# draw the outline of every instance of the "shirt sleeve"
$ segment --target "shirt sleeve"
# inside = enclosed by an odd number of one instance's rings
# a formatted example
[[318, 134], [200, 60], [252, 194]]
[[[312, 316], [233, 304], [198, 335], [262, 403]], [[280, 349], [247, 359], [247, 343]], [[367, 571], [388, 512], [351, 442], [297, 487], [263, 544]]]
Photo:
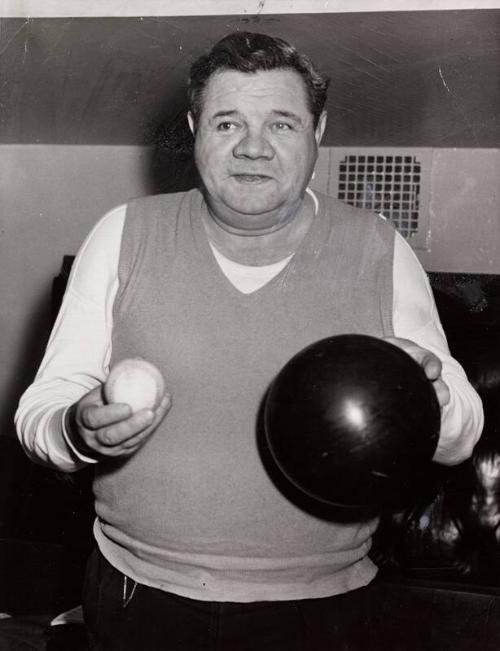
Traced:
[[118, 287], [118, 266], [126, 206], [122, 205], [110, 211], [95, 226], [82, 245], [74, 261], [61, 307], [49, 339], [46, 351], [34, 381], [21, 398], [15, 417], [17, 433], [21, 443], [27, 453], [34, 461], [68, 472], [74, 471], [94, 461], [76, 452], [64, 430], [64, 417], [67, 409], [89, 391], [104, 381], [108, 373], [111, 354], [111, 338], [114, 301]]
[[410, 246], [399, 233], [396, 233], [394, 253], [393, 280], [394, 293], [393, 300], [393, 326], [395, 336], [411, 340], [436, 354], [442, 360], [442, 377], [450, 391], [450, 401], [441, 411], [441, 431], [434, 460], [440, 463], [452, 465], [460, 462], [469, 457], [481, 433], [483, 425], [483, 412], [481, 400], [467, 378], [465, 372], [459, 363], [451, 356], [444, 331], [439, 317], [427, 275]]

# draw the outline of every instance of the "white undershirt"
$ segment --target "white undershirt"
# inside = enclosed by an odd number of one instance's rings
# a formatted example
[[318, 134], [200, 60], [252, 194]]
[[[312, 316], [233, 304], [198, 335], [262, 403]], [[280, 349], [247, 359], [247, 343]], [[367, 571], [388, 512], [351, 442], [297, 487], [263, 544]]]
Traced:
[[258, 290], [266, 284], [284, 268], [292, 258], [293, 254], [275, 263], [261, 266], [256, 266], [244, 265], [233, 261], [227, 258], [216, 249], [212, 242], [209, 242], [215, 258], [221, 269], [225, 275], [236, 288], [244, 294], [248, 294]]
[[[16, 415], [16, 424], [19, 437], [26, 451], [32, 458], [65, 471], [73, 471], [91, 461], [75, 451], [65, 435], [63, 424], [65, 409], [107, 378], [110, 363], [113, 320], [113, 305], [118, 287], [118, 265], [126, 208], [123, 204], [108, 212], [94, 227], [84, 242], [74, 262], [63, 302], [35, 381], [22, 396]], [[482, 429], [483, 415], [480, 401], [467, 379], [461, 366], [451, 357], [434, 302], [427, 276], [411, 248], [400, 235], [396, 234], [394, 250], [393, 279], [393, 328], [395, 336], [411, 340], [438, 355], [443, 363], [442, 377], [450, 388], [450, 402], [442, 411], [441, 435], [435, 459], [444, 463], [457, 463], [468, 456]], [[216, 258], [224, 274], [243, 294], [255, 291], [276, 275], [288, 262], [291, 256], [277, 263], [259, 267], [238, 264], [224, 257], [212, 246]]]

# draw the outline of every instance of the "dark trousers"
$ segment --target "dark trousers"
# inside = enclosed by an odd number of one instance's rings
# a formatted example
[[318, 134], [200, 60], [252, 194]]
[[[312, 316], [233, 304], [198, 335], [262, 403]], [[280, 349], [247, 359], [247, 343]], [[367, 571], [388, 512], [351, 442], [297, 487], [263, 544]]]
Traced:
[[193, 600], [135, 583], [113, 568], [99, 552], [95, 551], [89, 561], [83, 599], [84, 614], [92, 649], [102, 651], [370, 651], [385, 650], [382, 641], [375, 638], [379, 627], [374, 621], [373, 585], [330, 598], [285, 601], [244, 603], [212, 602]]

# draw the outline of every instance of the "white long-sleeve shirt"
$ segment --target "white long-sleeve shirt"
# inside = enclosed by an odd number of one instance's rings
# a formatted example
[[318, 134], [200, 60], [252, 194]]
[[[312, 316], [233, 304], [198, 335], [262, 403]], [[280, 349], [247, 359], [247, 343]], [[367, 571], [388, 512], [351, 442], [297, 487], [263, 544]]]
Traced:
[[[61, 308], [49, 340], [46, 352], [34, 382], [22, 396], [15, 418], [19, 438], [28, 455], [35, 461], [71, 472], [93, 461], [75, 451], [64, 431], [64, 415], [67, 408], [105, 380], [108, 374], [111, 355], [114, 301], [118, 287], [118, 266], [126, 206], [121, 205], [108, 212], [96, 225], [85, 240], [74, 262]], [[393, 269], [393, 328], [395, 336], [411, 340], [438, 355], [442, 362], [442, 377], [450, 389], [450, 401], [442, 410], [441, 431], [435, 461], [448, 464], [458, 463], [469, 456], [483, 426], [483, 414], [481, 402], [458, 362], [451, 357], [426, 274], [411, 248], [400, 235], [396, 233]], [[251, 267], [230, 261], [211, 247], [223, 272], [240, 291], [247, 293], [264, 285], [287, 264], [288, 259], [263, 267]]]

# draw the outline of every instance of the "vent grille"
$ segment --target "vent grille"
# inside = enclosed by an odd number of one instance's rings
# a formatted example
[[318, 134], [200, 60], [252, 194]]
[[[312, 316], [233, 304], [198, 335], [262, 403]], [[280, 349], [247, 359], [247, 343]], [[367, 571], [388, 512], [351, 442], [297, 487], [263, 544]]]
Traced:
[[382, 214], [393, 222], [403, 237], [408, 238], [418, 232], [421, 188], [421, 164], [414, 155], [362, 155], [348, 154], [339, 163], [338, 186], [338, 198], [354, 206], [371, 210]]

